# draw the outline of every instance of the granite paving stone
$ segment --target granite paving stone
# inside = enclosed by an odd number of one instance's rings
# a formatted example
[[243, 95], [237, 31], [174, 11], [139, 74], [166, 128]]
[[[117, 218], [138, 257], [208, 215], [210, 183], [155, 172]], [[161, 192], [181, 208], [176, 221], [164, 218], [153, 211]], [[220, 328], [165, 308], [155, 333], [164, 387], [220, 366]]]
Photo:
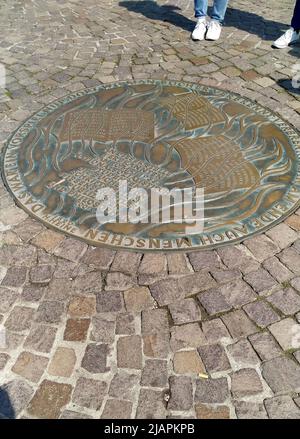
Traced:
[[300, 295], [296, 293], [293, 288], [286, 288], [288, 289], [280, 290], [275, 292], [270, 296], [267, 299], [273, 306], [280, 310], [283, 314], [288, 315], [292, 315], [297, 313], [300, 309]]

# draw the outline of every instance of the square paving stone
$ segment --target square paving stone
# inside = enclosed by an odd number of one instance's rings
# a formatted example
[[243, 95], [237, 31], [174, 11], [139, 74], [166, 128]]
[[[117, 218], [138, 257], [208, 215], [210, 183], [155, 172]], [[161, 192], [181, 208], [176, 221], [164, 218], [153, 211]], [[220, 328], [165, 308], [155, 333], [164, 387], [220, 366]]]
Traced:
[[111, 267], [111, 271], [123, 272], [128, 273], [136, 273], [138, 269], [142, 255], [139, 253], [130, 252], [122, 251], [118, 251], [116, 254]]
[[227, 356], [225, 350], [221, 344], [215, 344], [213, 345], [208, 345], [200, 346], [198, 349], [199, 354], [205, 366], [206, 369], [209, 373], [232, 370]]
[[49, 359], [45, 357], [41, 356], [35, 355], [29, 352], [22, 352], [18, 357], [16, 362], [12, 368], [13, 372], [35, 383], [39, 381], [46, 369]]
[[13, 267], [9, 267], [5, 276], [1, 283], [1, 286], [6, 287], [16, 287], [14, 288], [21, 287], [26, 282], [27, 272], [27, 268], [23, 266], [11, 266]]
[[52, 251], [55, 248], [59, 245], [61, 241], [63, 241], [64, 237], [62, 234], [55, 232], [51, 230], [44, 230], [33, 239], [32, 243], [36, 246], [43, 249], [48, 252]]
[[188, 262], [186, 257], [184, 254], [180, 253], [169, 253], [171, 254], [167, 254], [168, 270], [169, 274], [175, 274], [173, 275], [184, 274], [189, 274], [191, 271], [190, 267], [188, 266]]
[[117, 342], [117, 361], [118, 367], [124, 368], [135, 369], [142, 369], [142, 345], [140, 336], [136, 335], [121, 337]]
[[90, 319], [68, 319], [66, 325], [66, 327], [64, 333], [64, 340], [68, 341], [79, 342], [84, 342], [86, 339], [88, 331], [90, 324]]
[[25, 409], [32, 396], [34, 392], [32, 387], [25, 381], [18, 379], [7, 382], [0, 387], [0, 415], [4, 416], [5, 418], [14, 419], [18, 416], [23, 409]]
[[17, 299], [19, 295], [17, 292], [10, 290], [9, 289], [0, 287], [0, 313], [5, 313], [9, 311]]
[[72, 280], [68, 279], [64, 279], [63, 282], [59, 279], [53, 279], [50, 283], [47, 288], [47, 291], [45, 296], [45, 300], [52, 301], [56, 301], [67, 302], [70, 298], [70, 297], [73, 293], [74, 287], [74, 283]]
[[219, 292], [232, 307], [237, 308], [247, 303], [254, 301], [257, 297], [255, 293], [251, 289], [244, 281], [240, 279], [235, 280], [222, 286], [218, 289]]
[[244, 306], [243, 308], [251, 319], [259, 326], [263, 328], [270, 325], [270, 324], [274, 323], [280, 319], [280, 316], [266, 303], [260, 300], [249, 304]]
[[223, 262], [229, 269], [233, 269], [238, 268], [243, 274], [249, 273], [255, 271], [259, 268], [259, 263], [253, 258], [247, 255], [245, 251], [241, 247], [233, 246], [230, 246], [218, 249], [217, 252], [221, 258]]
[[155, 309], [151, 310], [146, 310], [142, 312], [142, 334], [145, 335], [155, 334], [159, 332], [169, 333], [169, 325], [168, 314], [167, 310], [163, 309]]
[[247, 366], [252, 365], [252, 366], [260, 364], [260, 360], [256, 353], [247, 339], [242, 339], [237, 342], [233, 344], [227, 346], [227, 352], [229, 356], [239, 368]]
[[295, 361], [285, 357], [278, 357], [265, 362], [262, 365], [262, 374], [265, 380], [273, 391], [274, 393], [285, 392], [300, 392], [300, 365], [297, 365]]
[[281, 249], [283, 249], [290, 246], [293, 242], [297, 240], [298, 236], [296, 232], [290, 228], [287, 224], [283, 223], [280, 223], [266, 232], [266, 235], [270, 237]]
[[144, 255], [138, 270], [140, 274], [154, 275], [167, 273], [167, 260], [165, 255], [161, 253], [157, 254], [146, 253]]
[[171, 279], [164, 279], [154, 283], [154, 284], [150, 285], [150, 290], [151, 294], [160, 306], [164, 306], [172, 303], [178, 300], [184, 299], [185, 293], [180, 287], [177, 279], [169, 278]]
[[185, 297], [191, 296], [196, 294], [207, 290], [216, 286], [216, 282], [209, 273], [205, 271], [201, 271], [196, 273], [181, 277], [177, 279], [179, 290], [181, 296], [181, 292]]
[[106, 402], [103, 412], [101, 416], [102, 419], [131, 419], [132, 407], [132, 402], [123, 400], [115, 399], [108, 399]]
[[107, 248], [97, 247], [98, 248], [93, 248], [89, 247], [83, 258], [82, 257], [81, 262], [95, 269], [100, 271], [109, 270], [109, 266], [110, 267], [115, 255], [114, 251]]
[[174, 326], [171, 330], [171, 336], [170, 345], [173, 351], [190, 348], [197, 348], [198, 346], [206, 344], [207, 342], [203, 333], [198, 323], [192, 323], [179, 326]]
[[136, 417], [138, 419], [164, 419], [166, 416], [166, 411], [164, 399], [164, 392], [156, 390], [142, 388], [139, 395], [138, 405]]
[[45, 286], [34, 284], [25, 284], [21, 296], [23, 301], [28, 302], [39, 302], [47, 292], [47, 288]]
[[25, 341], [24, 346], [26, 348], [32, 349], [39, 352], [48, 353], [50, 352], [54, 342], [57, 331], [57, 329], [51, 326], [39, 324], [36, 324], [32, 326], [30, 331]]
[[14, 228], [14, 232], [21, 238], [23, 242], [27, 242], [29, 241], [40, 232], [42, 231], [43, 227], [40, 223], [32, 219], [27, 219], [16, 227]]
[[143, 351], [145, 356], [156, 358], [167, 358], [169, 354], [170, 348], [170, 335], [163, 332], [161, 333], [157, 332], [157, 333], [146, 335], [143, 336]]
[[249, 338], [250, 341], [255, 350], [263, 361], [271, 359], [282, 355], [282, 351], [273, 336], [268, 332], [262, 332], [251, 335]]
[[280, 247], [273, 241], [265, 235], [259, 235], [245, 241], [245, 245], [251, 252], [259, 262], [262, 262], [269, 258], [273, 256], [280, 251]]
[[108, 343], [113, 343], [115, 336], [115, 331], [116, 323], [115, 319], [113, 315], [104, 313], [105, 314], [99, 314], [92, 318], [92, 329], [91, 336], [92, 340], [97, 342]]
[[52, 265], [41, 264], [31, 268], [30, 273], [30, 282], [36, 284], [44, 285], [49, 283], [50, 282], [55, 269], [56, 268]]
[[249, 335], [257, 331], [256, 327], [246, 315], [244, 311], [240, 310], [236, 310], [229, 313], [221, 317], [223, 321], [230, 333], [233, 338], [241, 338]]
[[270, 258], [265, 261], [264, 260], [263, 266], [272, 276], [275, 279], [280, 283], [285, 282], [289, 280], [294, 276], [292, 272], [275, 257]]
[[218, 404], [225, 402], [229, 395], [229, 391], [228, 386], [227, 379], [223, 377], [224, 378], [210, 379], [212, 378], [204, 379], [198, 379], [196, 382], [195, 403], [199, 403]]
[[65, 309], [64, 305], [62, 302], [54, 301], [43, 301], [39, 306], [36, 313], [36, 319], [35, 317], [36, 322], [43, 323], [51, 323], [56, 324], [60, 323], [63, 314]]
[[168, 409], [176, 411], [183, 411], [191, 409], [193, 402], [193, 391], [192, 382], [191, 378], [187, 377], [179, 376], [172, 376], [169, 378], [170, 392], [171, 395], [168, 404]]
[[108, 345], [104, 344], [89, 344], [86, 348], [84, 356], [82, 360], [81, 366], [89, 372], [92, 373], [104, 373], [108, 371], [107, 364], [107, 357], [109, 350]]
[[72, 386], [67, 384], [58, 383], [48, 380], [44, 380], [39, 387], [31, 401], [27, 410], [29, 414], [34, 416], [38, 418], [47, 419], [55, 419], [59, 417], [61, 409], [66, 406], [69, 402], [71, 397], [72, 390]]
[[14, 307], [4, 325], [8, 330], [19, 332], [24, 331], [29, 329], [32, 323], [33, 318], [35, 311], [34, 309], [27, 307], [19, 306], [15, 306], [17, 307]]
[[96, 310], [96, 298], [91, 296], [76, 296], [78, 297], [73, 297], [70, 302], [68, 308], [68, 314], [72, 317], [82, 318], [85, 317], [90, 317], [95, 314]]
[[101, 406], [107, 390], [107, 382], [81, 377], [77, 380], [74, 392], [72, 398], [72, 402], [80, 406], [95, 410], [99, 410]]
[[207, 341], [207, 343], [212, 344], [219, 342], [223, 340], [230, 341], [231, 337], [226, 327], [220, 318], [215, 318], [215, 319], [208, 321], [204, 321], [202, 324], [202, 330], [205, 337]]
[[218, 284], [223, 284], [241, 278], [242, 274], [241, 273], [238, 269], [231, 269], [233, 270], [225, 269], [216, 269], [211, 271], [211, 274]]
[[142, 373], [141, 381], [141, 385], [145, 387], [165, 387], [167, 384], [168, 378], [167, 361], [163, 360], [154, 359], [152, 360], [146, 360]]
[[177, 374], [193, 374], [206, 373], [205, 367], [197, 351], [195, 350], [188, 350], [186, 351], [179, 351], [174, 354], [173, 362], [174, 372]]
[[296, 293], [293, 288], [286, 288], [288, 289], [281, 290], [274, 293], [266, 299], [271, 303], [283, 313], [287, 315], [292, 315], [296, 313], [300, 310], [300, 295]]
[[135, 322], [134, 315], [130, 313], [121, 313], [117, 315], [116, 324], [116, 334], [121, 335], [130, 335], [135, 333]]
[[89, 295], [93, 296], [98, 293], [100, 293], [103, 289], [103, 276], [101, 272], [92, 271], [82, 274], [82, 273], [76, 277], [72, 283], [72, 294], [74, 290], [78, 295]]
[[300, 324], [296, 323], [292, 318], [287, 318], [283, 320], [270, 326], [269, 329], [272, 334], [280, 345], [284, 350], [295, 349], [300, 348]]
[[96, 304], [97, 302], [96, 308], [98, 313], [111, 312], [118, 312], [124, 309], [123, 298], [122, 293], [120, 292], [115, 291], [113, 292], [102, 292], [97, 294], [96, 297]]
[[195, 406], [196, 418], [199, 419], [229, 419], [230, 417], [230, 411], [228, 406], [221, 405], [219, 406], [214, 407], [207, 405], [201, 404], [199, 404]]
[[201, 311], [194, 299], [190, 298], [189, 299], [185, 299], [181, 301], [178, 301], [169, 305], [170, 312], [173, 320], [175, 324], [179, 325], [180, 324], [189, 323], [201, 320]]
[[142, 287], [136, 286], [124, 292], [124, 296], [125, 304], [127, 311], [135, 313], [138, 313], [146, 309], [150, 308], [154, 308], [155, 301], [151, 295], [148, 287]]
[[300, 419], [300, 410], [291, 397], [287, 395], [283, 395], [281, 396], [277, 396], [273, 398], [267, 399], [264, 401], [266, 409], [270, 418], [273, 419]]
[[67, 259], [73, 262], [78, 262], [82, 257], [86, 251], [88, 247], [84, 242], [77, 240], [73, 238], [65, 238], [53, 252], [55, 255], [65, 259]]
[[109, 272], [107, 275], [106, 279], [106, 283], [105, 290], [110, 291], [124, 291], [131, 288], [135, 285], [137, 284], [136, 276], [118, 272]]
[[300, 275], [300, 256], [294, 248], [290, 247], [284, 250], [280, 253], [278, 255], [279, 258], [282, 263], [291, 271], [297, 275]]
[[58, 347], [55, 352], [51, 359], [48, 369], [48, 373], [53, 376], [66, 377], [70, 377], [73, 371], [76, 361], [76, 355], [74, 350], [70, 348]]
[[265, 409], [263, 404], [257, 402], [239, 401], [234, 401], [234, 403], [236, 414], [238, 419], [268, 419], [268, 417]]
[[114, 398], [122, 399], [131, 400], [135, 398], [136, 389], [137, 389], [140, 382], [140, 376], [132, 373], [129, 373], [123, 370], [119, 370], [114, 376], [111, 382], [109, 390], [109, 395]]
[[258, 394], [263, 391], [263, 387], [262, 382], [260, 378], [255, 369], [249, 368], [245, 368], [247, 369], [242, 369], [235, 372], [231, 374], [231, 391], [234, 398], [241, 398]]
[[203, 306], [209, 315], [213, 315], [221, 313], [232, 309], [232, 305], [230, 305], [224, 297], [220, 293], [219, 289], [212, 289], [205, 292], [203, 292], [197, 295], [197, 298], [202, 306]]
[[251, 286], [257, 293], [261, 294], [272, 289], [278, 283], [273, 278], [267, 271], [262, 268], [260, 268], [260, 269], [254, 272], [247, 274], [244, 278], [247, 283], [251, 285]]
[[206, 269], [211, 271], [212, 269], [219, 268], [220, 266], [220, 259], [215, 251], [211, 250], [207, 251], [200, 251], [192, 252], [188, 254], [188, 257], [192, 266], [195, 271], [200, 271]]

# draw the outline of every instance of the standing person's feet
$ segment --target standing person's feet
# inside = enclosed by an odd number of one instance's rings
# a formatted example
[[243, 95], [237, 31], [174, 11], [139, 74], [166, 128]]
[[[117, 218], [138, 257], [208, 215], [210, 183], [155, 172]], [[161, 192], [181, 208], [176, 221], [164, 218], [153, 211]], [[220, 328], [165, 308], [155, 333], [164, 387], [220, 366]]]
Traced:
[[195, 27], [192, 33], [192, 39], [196, 41], [204, 40], [205, 35], [207, 30], [207, 24], [206, 17], [202, 17], [200, 18], [199, 18]]
[[222, 28], [220, 24], [217, 20], [213, 20], [213, 18], [209, 23], [207, 27], [206, 40], [210, 40], [215, 41], [219, 39], [221, 32]]
[[299, 34], [300, 33], [296, 32], [292, 27], [289, 29], [271, 45], [274, 47], [280, 49], [288, 47], [289, 45], [294, 43], [298, 41], [299, 39]]

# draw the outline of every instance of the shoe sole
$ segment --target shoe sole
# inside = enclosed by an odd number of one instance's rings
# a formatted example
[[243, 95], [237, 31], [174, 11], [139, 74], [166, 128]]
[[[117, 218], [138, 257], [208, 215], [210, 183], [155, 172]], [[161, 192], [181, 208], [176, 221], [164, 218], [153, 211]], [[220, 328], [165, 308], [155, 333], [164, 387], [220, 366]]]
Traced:
[[204, 38], [200, 39], [195, 38], [191, 37], [192, 40], [195, 41], [204, 41]]
[[271, 46], [272, 48], [279, 49], [284, 49], [292, 46], [293, 45], [298, 44], [296, 43], [300, 43], [300, 40], [295, 40], [297, 41], [292, 42], [286, 46], [277, 46], [273, 44]]

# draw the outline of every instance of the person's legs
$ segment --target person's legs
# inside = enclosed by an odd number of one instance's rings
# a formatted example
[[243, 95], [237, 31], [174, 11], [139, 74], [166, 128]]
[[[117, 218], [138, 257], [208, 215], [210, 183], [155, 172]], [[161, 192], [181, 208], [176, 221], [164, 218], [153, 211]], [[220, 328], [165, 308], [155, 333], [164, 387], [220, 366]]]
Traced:
[[286, 31], [283, 35], [273, 42], [272, 46], [276, 48], [281, 49], [288, 47], [290, 45], [295, 43], [299, 41], [300, 37], [299, 33], [300, 27], [300, 0], [296, 0], [296, 5], [295, 3], [294, 11], [291, 23], [291, 28]]
[[291, 23], [292, 28], [299, 32], [300, 28], [300, 0], [297, 0], [296, 3], [294, 10], [294, 11]]
[[197, 19], [197, 23], [192, 33], [192, 39], [198, 41], [203, 40], [205, 36], [207, 29], [207, 23], [206, 19], [208, 4], [208, 0], [194, 0], [194, 4], [195, 16]]
[[212, 19], [217, 21], [221, 23], [223, 22], [225, 15], [228, 3], [228, 0], [214, 0], [213, 9], [211, 17]]
[[194, 5], [195, 17], [197, 18], [206, 17], [207, 13], [208, 5], [208, 0], [194, 0]]

